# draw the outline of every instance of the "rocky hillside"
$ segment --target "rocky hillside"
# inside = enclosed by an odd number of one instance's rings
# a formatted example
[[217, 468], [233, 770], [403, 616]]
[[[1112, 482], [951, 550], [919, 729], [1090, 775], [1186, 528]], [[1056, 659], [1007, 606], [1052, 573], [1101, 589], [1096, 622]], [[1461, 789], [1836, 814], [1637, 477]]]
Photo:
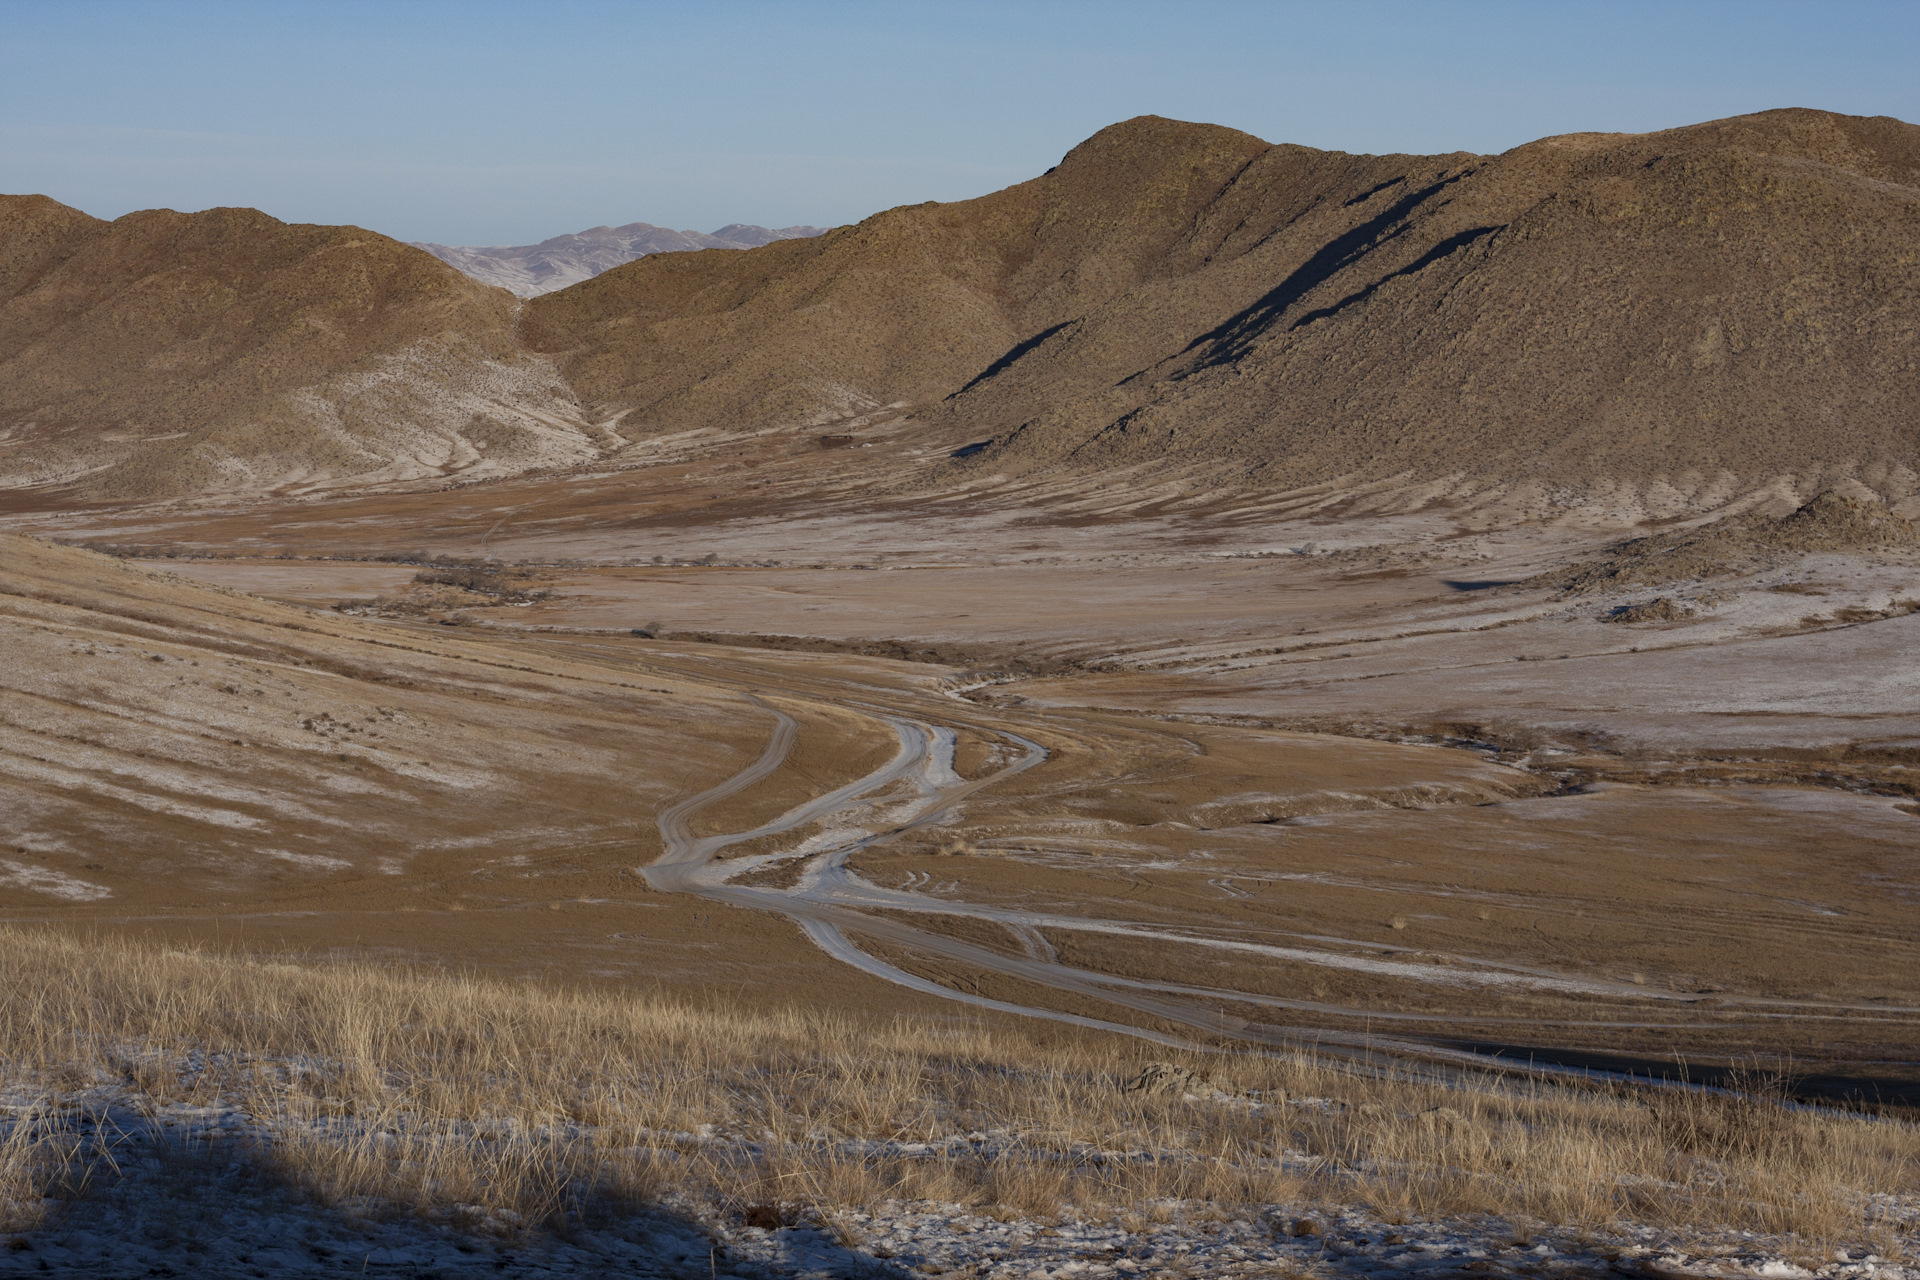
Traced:
[[[705, 424], [825, 423], [891, 405], [931, 406], [1007, 364], [1066, 319], [1119, 304], [1163, 274], [1186, 232], [1267, 144], [1232, 130], [1146, 118], [1110, 128], [1083, 144], [1045, 176], [972, 201], [901, 207], [814, 239], [784, 242], [748, 254], [665, 256], [644, 259], [530, 303], [522, 332], [535, 348], [555, 354], [584, 399], [610, 415], [625, 412], [620, 429], [629, 436]], [[1135, 329], [1177, 344], [1186, 327], [1144, 298], [1133, 305]]]
[[526, 331], [592, 403], [629, 414], [626, 432], [700, 423], [814, 420], [906, 400], [924, 421], [993, 443], [952, 464], [953, 477], [1190, 466], [1218, 481], [1281, 489], [1390, 487], [1401, 502], [1471, 499], [1496, 488], [1533, 517], [1592, 502], [1624, 515], [1662, 515], [1761, 491], [1803, 496], [1845, 478], [1901, 502], [1920, 485], [1920, 127], [1790, 109], [1646, 135], [1579, 135], [1547, 139], [1499, 156], [1355, 156], [1266, 143], [1230, 130], [1143, 117], [1102, 131], [1042, 178], [975, 201], [897, 209], [815, 240], [728, 259], [648, 259], [534, 303]]
[[361, 485], [455, 472], [501, 473], [592, 456], [596, 450], [571, 410], [571, 396], [548, 362], [523, 352], [513, 334], [515, 300], [405, 245], [360, 228], [287, 225], [254, 210], [145, 211], [105, 223], [41, 196], [0, 197], [0, 486], [56, 486], [88, 497], [122, 499]]
[[[1277, 147], [1247, 169], [1182, 243], [1179, 277], [1079, 317], [946, 410], [998, 442], [974, 467], [1024, 468], [1066, 461], [1079, 468], [1206, 459], [1266, 488], [1402, 476], [1453, 497], [1505, 481], [1531, 487], [1542, 515], [1574, 496], [1659, 514], [1789, 478], [1800, 494], [1851, 477], [1899, 500], [1914, 495], [1920, 452], [1920, 129], [1899, 122], [1786, 111], [1649, 135], [1552, 138], [1495, 158], [1352, 159]], [[1180, 296], [1196, 321], [1174, 343], [1143, 339], [1138, 317], [1162, 295]]]
[[40, 198], [9, 199], [0, 217], [0, 472], [13, 484], [81, 483], [110, 496], [366, 483], [566, 464], [688, 429], [912, 430], [960, 455], [881, 482], [933, 486], [1019, 476], [1139, 475], [1266, 490], [1314, 490], [1389, 506], [1497, 503], [1512, 518], [1555, 518], [1575, 507], [1633, 520], [1769, 497], [1790, 505], [1839, 484], [1920, 508], [1920, 127], [1892, 120], [1788, 109], [1651, 134], [1552, 137], [1497, 156], [1357, 156], [1268, 143], [1229, 129], [1144, 117], [1102, 130], [1042, 177], [972, 201], [902, 207], [827, 233], [733, 253], [654, 253], [522, 305], [407, 247], [355, 228], [290, 227], [246, 210], [135, 214], [108, 225]]

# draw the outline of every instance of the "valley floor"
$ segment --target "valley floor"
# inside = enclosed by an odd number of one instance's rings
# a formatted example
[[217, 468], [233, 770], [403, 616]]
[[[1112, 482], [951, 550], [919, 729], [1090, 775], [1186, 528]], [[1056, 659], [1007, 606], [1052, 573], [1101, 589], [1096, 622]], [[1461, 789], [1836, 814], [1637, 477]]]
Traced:
[[[713, 501], [615, 478], [502, 484], [395, 503], [374, 496], [259, 510], [20, 513], [12, 527], [116, 548], [120, 559], [9, 537], [1, 564], [0, 910], [12, 925], [187, 951], [209, 946], [301, 971], [376, 961], [606, 995], [991, 1027], [1108, 1043], [1108, 1089], [1152, 1055], [1261, 1062], [1304, 1053], [1351, 1072], [1387, 1064], [1434, 1089], [1585, 1088], [1640, 1090], [1650, 1078], [1742, 1086], [1769, 1072], [1782, 1096], [1891, 1111], [1920, 1104], [1920, 686], [1909, 658], [1920, 621], [1920, 549], [1796, 553], [1692, 578], [1569, 589], [1570, 573], [1619, 560], [1618, 534], [1567, 527], [1465, 529], [1445, 519], [1168, 503], [1096, 511], [1097, 495], [984, 495], [955, 504], [858, 493], [797, 510], [774, 493]], [[339, 1194], [317, 1209], [247, 1163], [167, 1155], [158, 1120], [244, 1134], [274, 1112], [225, 1093], [145, 1105], [110, 1091], [87, 1102], [157, 1152], [0, 1255], [0, 1270], [114, 1254], [185, 1270], [194, 1245], [293, 1233], [303, 1267], [392, 1269], [646, 1266], [798, 1272], [933, 1267], [993, 1274], [1640, 1270], [1896, 1276], [1913, 1217], [1911, 1173], [1853, 1183], [1843, 1229], [1733, 1212], [1720, 1166], [1605, 1165], [1608, 1186], [1719, 1187], [1712, 1213], [1619, 1202], [1579, 1215], [1493, 1198], [1385, 1199], [1327, 1189], [1382, 1133], [1284, 1140], [1263, 1155], [1286, 1193], [1130, 1194], [1123, 1208], [1045, 1210], [982, 1192], [768, 1195], [795, 1224], [753, 1234], [738, 1200], [646, 1197], [635, 1244], [590, 1223], [507, 1250], [471, 1224], [408, 1226]], [[245, 1184], [266, 1224], [167, 1237], [144, 1212], [175, 1194], [224, 1203]], [[1537, 1180], [1538, 1166], [1469, 1163], [1479, 1179]], [[1446, 1101], [1387, 1108], [1402, 1128]], [[1442, 1142], [1420, 1158], [1458, 1169], [1461, 1151]]]

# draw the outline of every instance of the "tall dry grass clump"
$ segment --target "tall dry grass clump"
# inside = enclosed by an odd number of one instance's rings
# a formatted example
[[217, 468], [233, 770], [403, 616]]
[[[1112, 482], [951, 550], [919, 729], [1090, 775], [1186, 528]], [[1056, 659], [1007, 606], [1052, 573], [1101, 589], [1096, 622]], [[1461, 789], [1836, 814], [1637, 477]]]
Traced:
[[82, 1194], [90, 1178], [92, 1162], [84, 1158], [89, 1144], [69, 1130], [63, 1116], [31, 1103], [16, 1107], [4, 1132], [0, 1132], [0, 1232], [21, 1232], [39, 1226], [47, 1217], [50, 1204]]
[[1122, 1091], [1147, 1054], [1116, 1036], [1042, 1040], [976, 1023], [707, 1009], [666, 999], [580, 992], [359, 965], [300, 966], [43, 931], [0, 929], [0, 1093], [16, 1114], [0, 1143], [0, 1202], [27, 1207], [106, 1175], [55, 1117], [81, 1105], [132, 1117], [206, 1106], [237, 1116], [250, 1161], [277, 1181], [324, 1203], [502, 1231], [601, 1222], [668, 1201], [769, 1219], [893, 1199], [965, 1203], [1011, 1214], [1150, 1209], [1170, 1201], [1209, 1202], [1226, 1211], [1330, 1201], [1361, 1205], [1397, 1221], [1480, 1212], [1592, 1228], [1630, 1219], [1688, 1228], [1737, 1228], [1896, 1248], [1870, 1197], [1920, 1192], [1920, 1132], [1902, 1123], [1790, 1109], [1770, 1098], [1484, 1082], [1447, 1086], [1385, 1077], [1296, 1055], [1191, 1055], [1169, 1072], [1192, 1088]]

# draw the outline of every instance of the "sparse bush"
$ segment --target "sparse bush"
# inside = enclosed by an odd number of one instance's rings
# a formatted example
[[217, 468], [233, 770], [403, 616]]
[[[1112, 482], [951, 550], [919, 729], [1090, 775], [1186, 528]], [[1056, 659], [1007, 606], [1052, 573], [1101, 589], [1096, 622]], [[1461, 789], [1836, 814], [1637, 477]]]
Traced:
[[26, 1231], [38, 1225], [46, 1216], [48, 1200], [70, 1199], [82, 1192], [88, 1180], [88, 1145], [60, 1122], [59, 1110], [43, 1101], [13, 1108], [11, 1117], [0, 1124], [0, 1232]]
[[412, 578], [416, 584], [450, 586], [478, 594], [492, 597], [504, 603], [518, 603], [547, 598], [552, 593], [539, 585], [544, 580], [530, 570], [493, 561], [444, 562], [421, 570]]
[[1648, 1091], [1646, 1101], [1664, 1145], [1673, 1151], [1718, 1160], [1761, 1160], [1794, 1156], [1807, 1135], [1790, 1109], [1792, 1076], [1788, 1071], [1752, 1063], [1728, 1073], [1726, 1090], [1665, 1089]]

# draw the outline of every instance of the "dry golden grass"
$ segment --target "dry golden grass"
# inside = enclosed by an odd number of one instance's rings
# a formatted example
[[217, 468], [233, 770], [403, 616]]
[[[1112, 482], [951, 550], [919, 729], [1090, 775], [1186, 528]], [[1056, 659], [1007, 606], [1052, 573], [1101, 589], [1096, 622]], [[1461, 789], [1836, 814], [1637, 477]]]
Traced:
[[1301, 1057], [1192, 1055], [1183, 1061], [1224, 1095], [1206, 1099], [1121, 1092], [1146, 1052], [1114, 1038], [1042, 1042], [977, 1024], [704, 1010], [682, 1003], [358, 966], [298, 966], [46, 931], [0, 930], [0, 1093], [39, 1118], [18, 1118], [0, 1145], [0, 1203], [26, 1206], [83, 1189], [87, 1152], [53, 1116], [82, 1103], [151, 1112], [177, 1104], [222, 1106], [248, 1116], [256, 1165], [322, 1202], [504, 1231], [606, 1221], [671, 1196], [706, 1209], [764, 1217], [920, 1198], [1042, 1218], [1069, 1210], [1149, 1213], [1171, 1201], [1210, 1202], [1222, 1211], [1329, 1201], [1362, 1205], [1396, 1222], [1481, 1212], [1595, 1230], [1628, 1219], [1683, 1229], [1743, 1228], [1820, 1243], [1870, 1243], [1885, 1257], [1899, 1256], [1894, 1224], [1875, 1220], [1868, 1196], [1920, 1192], [1920, 1131], [1905, 1123], [1792, 1110], [1767, 1097], [1481, 1083], [1452, 1087], [1382, 1078]]
[[15, 1111], [10, 1126], [0, 1138], [0, 1232], [20, 1232], [36, 1227], [46, 1218], [48, 1202], [58, 1199], [70, 1199], [84, 1192], [91, 1170], [84, 1157], [88, 1144], [70, 1132], [62, 1117], [43, 1108], [30, 1105]]

